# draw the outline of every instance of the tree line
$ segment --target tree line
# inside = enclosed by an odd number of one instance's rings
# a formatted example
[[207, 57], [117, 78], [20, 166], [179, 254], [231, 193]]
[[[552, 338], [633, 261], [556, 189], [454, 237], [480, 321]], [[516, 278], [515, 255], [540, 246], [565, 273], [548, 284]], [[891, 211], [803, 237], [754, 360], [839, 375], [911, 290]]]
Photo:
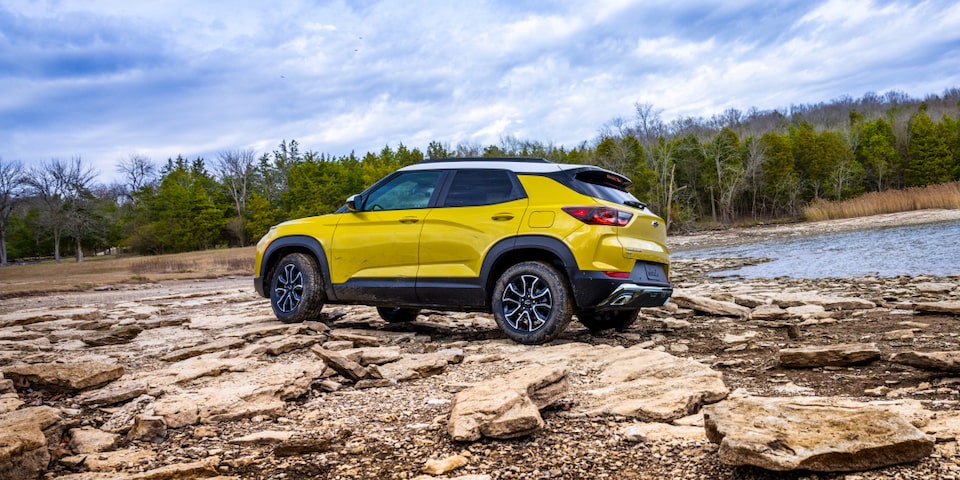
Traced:
[[0, 161], [0, 265], [15, 259], [53, 257], [59, 262], [64, 251], [81, 262], [86, 253], [128, 251], [140, 254], [160, 254], [227, 246], [245, 246], [259, 239], [272, 225], [293, 218], [329, 213], [340, 207], [348, 195], [359, 192], [393, 170], [428, 158], [536, 156], [563, 163], [592, 164], [625, 174], [633, 180], [633, 193], [666, 219], [672, 230], [688, 228], [704, 221], [723, 224], [749, 219], [798, 218], [803, 206], [817, 199], [847, 199], [863, 193], [960, 180], [960, 88], [918, 99], [896, 91], [773, 110], [727, 110], [710, 118], [686, 117], [664, 122], [663, 111], [648, 103], [637, 103], [632, 118], [615, 118], [600, 128], [597, 138], [570, 148], [506, 135], [495, 145], [431, 142], [424, 151], [401, 144], [363, 155], [335, 156], [302, 149], [296, 140], [282, 141], [274, 151], [259, 153], [246, 149], [223, 150], [214, 159], [176, 157], [159, 163], [136, 153], [116, 163], [121, 179], [110, 184], [98, 183], [96, 172], [81, 158], [55, 159], [28, 167], [19, 161]]

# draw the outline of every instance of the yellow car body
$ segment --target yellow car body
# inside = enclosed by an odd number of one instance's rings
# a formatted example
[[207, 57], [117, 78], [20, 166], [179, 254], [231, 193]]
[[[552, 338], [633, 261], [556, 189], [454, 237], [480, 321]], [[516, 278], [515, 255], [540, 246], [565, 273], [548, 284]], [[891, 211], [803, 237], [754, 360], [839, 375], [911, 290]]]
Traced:
[[[672, 292], [669, 280], [669, 254], [666, 244], [666, 230], [661, 219], [626, 192], [629, 179], [593, 166], [555, 164], [544, 160], [474, 159], [421, 163], [400, 169], [351, 199], [345, 207], [332, 214], [289, 221], [273, 227], [259, 242], [254, 266], [256, 291], [271, 299], [280, 320], [296, 321], [306, 319], [297, 307], [291, 316], [278, 302], [302, 302], [305, 296], [311, 303], [367, 304], [381, 307], [381, 312], [413, 312], [422, 307], [462, 310], [523, 312], [520, 342], [530, 336], [539, 317], [544, 316], [547, 295], [551, 307], [563, 308], [602, 327], [603, 312], [636, 312], [639, 307], [663, 304]], [[500, 277], [513, 266], [535, 264], [550, 271], [515, 274], [513, 287]], [[294, 273], [309, 274], [320, 291], [307, 294], [297, 284]], [[493, 294], [499, 285], [507, 307], [499, 306]], [[293, 254], [301, 255], [293, 268], [282, 260]], [[557, 284], [552, 291], [533, 281]], [[318, 308], [304, 308], [308, 314], [315, 314]], [[516, 292], [529, 288], [526, 297]]]

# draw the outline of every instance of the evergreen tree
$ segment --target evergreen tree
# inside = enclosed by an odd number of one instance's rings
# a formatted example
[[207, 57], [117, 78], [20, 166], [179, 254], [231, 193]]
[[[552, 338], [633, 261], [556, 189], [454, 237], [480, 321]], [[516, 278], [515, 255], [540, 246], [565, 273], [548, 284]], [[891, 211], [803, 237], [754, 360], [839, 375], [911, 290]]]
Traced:
[[912, 117], [910, 124], [910, 135], [908, 161], [905, 171], [906, 182], [910, 186], [921, 186], [949, 181], [954, 178], [953, 171], [954, 155], [950, 150], [950, 135], [943, 123], [935, 124], [923, 109]]
[[877, 191], [884, 191], [892, 182], [892, 176], [901, 160], [896, 149], [896, 140], [892, 127], [884, 118], [880, 117], [864, 124], [857, 150], [856, 156], [866, 170], [865, 181]]

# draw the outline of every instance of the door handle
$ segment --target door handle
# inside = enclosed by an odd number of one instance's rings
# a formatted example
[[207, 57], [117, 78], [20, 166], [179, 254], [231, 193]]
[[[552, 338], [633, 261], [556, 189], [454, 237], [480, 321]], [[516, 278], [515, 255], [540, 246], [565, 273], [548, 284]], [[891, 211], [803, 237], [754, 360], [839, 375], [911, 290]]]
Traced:
[[404, 217], [399, 219], [399, 222], [405, 224], [413, 224], [419, 222], [420, 219], [417, 217]]
[[491, 217], [493, 221], [505, 221], [510, 220], [514, 218], [514, 214], [504, 213], [499, 213], [501, 214], [496, 214]]

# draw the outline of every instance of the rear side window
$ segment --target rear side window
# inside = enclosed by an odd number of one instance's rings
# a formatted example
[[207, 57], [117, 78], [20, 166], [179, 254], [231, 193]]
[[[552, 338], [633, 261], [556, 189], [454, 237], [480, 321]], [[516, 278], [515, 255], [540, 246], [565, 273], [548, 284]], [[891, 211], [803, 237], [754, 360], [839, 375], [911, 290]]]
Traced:
[[511, 173], [503, 170], [466, 169], [456, 171], [443, 204], [444, 207], [474, 206], [489, 205], [515, 200], [524, 196], [514, 181]]

